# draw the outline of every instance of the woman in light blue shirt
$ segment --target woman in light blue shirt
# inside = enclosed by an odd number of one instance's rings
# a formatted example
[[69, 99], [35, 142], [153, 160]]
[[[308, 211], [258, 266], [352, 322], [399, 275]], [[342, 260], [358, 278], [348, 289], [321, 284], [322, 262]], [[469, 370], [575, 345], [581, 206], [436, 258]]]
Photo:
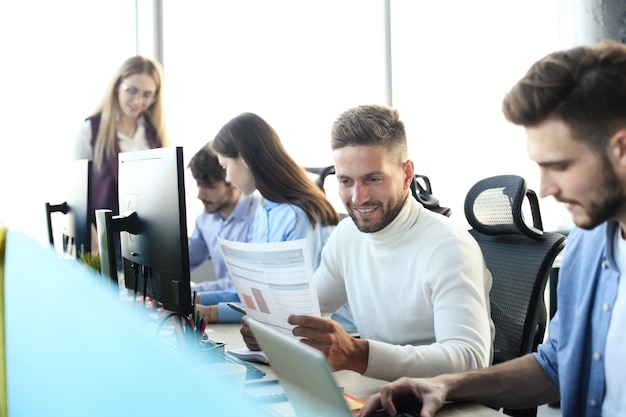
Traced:
[[[284, 148], [277, 133], [265, 120], [253, 113], [244, 113], [237, 116], [224, 125], [211, 143], [212, 148], [217, 155], [221, 165], [226, 169], [226, 181], [234, 185], [246, 196], [258, 190], [263, 198], [255, 212], [252, 242], [258, 243], [288, 241], [306, 238], [311, 252], [311, 260], [315, 270], [319, 265], [323, 246], [340, 219], [338, 214], [319, 187], [310, 179], [303, 168], [294, 161]], [[229, 313], [220, 309], [219, 316]]]
[[252, 241], [256, 243], [286, 241], [307, 238], [311, 251], [313, 266], [317, 269], [321, 255], [321, 250], [331, 232], [338, 222], [339, 216], [324, 194], [308, 176], [303, 168], [292, 159], [283, 146], [276, 132], [265, 120], [253, 113], [243, 113], [229, 121], [218, 133], [211, 145], [217, 155], [221, 165], [226, 169], [226, 180], [241, 190], [243, 194], [251, 194], [257, 189], [263, 198], [255, 214]]

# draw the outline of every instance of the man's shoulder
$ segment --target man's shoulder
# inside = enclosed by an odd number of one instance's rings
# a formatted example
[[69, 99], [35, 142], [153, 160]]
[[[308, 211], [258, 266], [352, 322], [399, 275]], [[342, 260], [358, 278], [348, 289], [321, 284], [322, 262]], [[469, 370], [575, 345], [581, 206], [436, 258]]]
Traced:
[[442, 236], [449, 236], [464, 239], [472, 237], [465, 226], [455, 220], [440, 214], [424, 209], [420, 213], [415, 226], [415, 232], [418, 233], [425, 233], [423, 232], [436, 233]]
[[620, 226], [615, 222], [605, 222], [589, 230], [576, 227], [573, 228], [568, 235], [564, 253], [564, 264], [566, 259], [570, 262], [589, 260], [589, 256], [595, 253], [603, 252], [614, 235], [616, 228]]
[[579, 227], [575, 227], [569, 232], [568, 237], [568, 241], [573, 240], [578, 241], [582, 241], [587, 242], [598, 239], [605, 239], [607, 232], [614, 232], [616, 227], [619, 225], [615, 222], [604, 222], [592, 229], [583, 229]]
[[242, 201], [247, 201], [255, 204], [259, 204], [262, 199], [262, 196], [255, 192], [250, 194], [244, 195], [246, 194], [240, 194], [239, 200]]
[[206, 227], [210, 225], [219, 223], [221, 218], [219, 214], [220, 213], [208, 213], [204, 211], [202, 211], [196, 218], [196, 225], [201, 228]]

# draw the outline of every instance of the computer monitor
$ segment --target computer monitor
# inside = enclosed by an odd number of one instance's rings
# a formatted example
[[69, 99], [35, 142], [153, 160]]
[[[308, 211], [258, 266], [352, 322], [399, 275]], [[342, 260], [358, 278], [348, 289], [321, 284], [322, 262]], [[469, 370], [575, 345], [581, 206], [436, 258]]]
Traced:
[[102, 273], [117, 283], [117, 272], [113, 237], [120, 232], [123, 269], [126, 288], [133, 289], [162, 303], [165, 309], [185, 316], [193, 312], [191, 296], [185, 196], [183, 151], [182, 147], [168, 147], [132, 152], [119, 153], [119, 174], [118, 179], [119, 215], [113, 216], [110, 210], [96, 210], [96, 218], [102, 262]]
[[[63, 178], [58, 178], [62, 185], [62, 193], [56, 205], [46, 201], [45, 205], [48, 234], [50, 244], [54, 247], [54, 224], [63, 224], [62, 241], [62, 252], [65, 257], [76, 259], [83, 253], [91, 253], [91, 226], [94, 221], [94, 213], [91, 206], [91, 187], [92, 161], [84, 159], [71, 161], [61, 170]], [[53, 221], [53, 213], [61, 213], [65, 215], [63, 223]]]

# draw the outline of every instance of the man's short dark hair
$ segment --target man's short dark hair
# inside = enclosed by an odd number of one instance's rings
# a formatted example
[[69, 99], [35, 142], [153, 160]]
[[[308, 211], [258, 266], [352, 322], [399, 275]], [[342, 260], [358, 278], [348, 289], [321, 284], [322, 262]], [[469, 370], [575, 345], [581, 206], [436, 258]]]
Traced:
[[349, 146], [384, 146], [390, 154], [395, 156], [401, 164], [408, 158], [406, 134], [404, 124], [400, 121], [398, 112], [394, 109], [379, 105], [363, 105], [348, 110], [341, 114], [335, 122], [332, 128], [331, 141], [331, 146], [333, 150]]
[[211, 150], [210, 143], [208, 143], [200, 149], [191, 159], [188, 166], [194, 179], [202, 186], [207, 186], [213, 183], [218, 182], [225, 181], [226, 172], [219, 163], [218, 159], [214, 152]]
[[605, 40], [593, 46], [582, 46], [552, 53], [533, 64], [526, 74], [505, 96], [502, 105], [502, 110], [507, 120], [515, 124], [527, 127], [533, 127], [549, 119], [561, 120], [569, 127], [573, 138], [587, 143], [593, 148], [599, 150], [603, 149], [611, 135], [621, 128], [626, 127], [626, 45], [615, 41]]

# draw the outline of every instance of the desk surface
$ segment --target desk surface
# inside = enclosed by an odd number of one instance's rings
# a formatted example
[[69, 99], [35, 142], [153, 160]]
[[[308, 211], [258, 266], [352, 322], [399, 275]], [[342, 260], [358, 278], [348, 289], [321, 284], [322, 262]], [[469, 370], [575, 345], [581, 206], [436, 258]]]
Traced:
[[[387, 382], [367, 377], [354, 372], [344, 370], [333, 372], [338, 385], [344, 388], [345, 392], [350, 394], [362, 400], [366, 400], [371, 395], [377, 392], [380, 386]], [[437, 417], [502, 417], [501, 413], [480, 404], [464, 403], [449, 403], [437, 413]], [[226, 343], [226, 349], [245, 347], [243, 340], [239, 332], [240, 324], [218, 324], [216, 325], [210, 325], [207, 330], [211, 339]], [[263, 380], [277, 379], [273, 373], [270, 366], [254, 364], [267, 373]]]

